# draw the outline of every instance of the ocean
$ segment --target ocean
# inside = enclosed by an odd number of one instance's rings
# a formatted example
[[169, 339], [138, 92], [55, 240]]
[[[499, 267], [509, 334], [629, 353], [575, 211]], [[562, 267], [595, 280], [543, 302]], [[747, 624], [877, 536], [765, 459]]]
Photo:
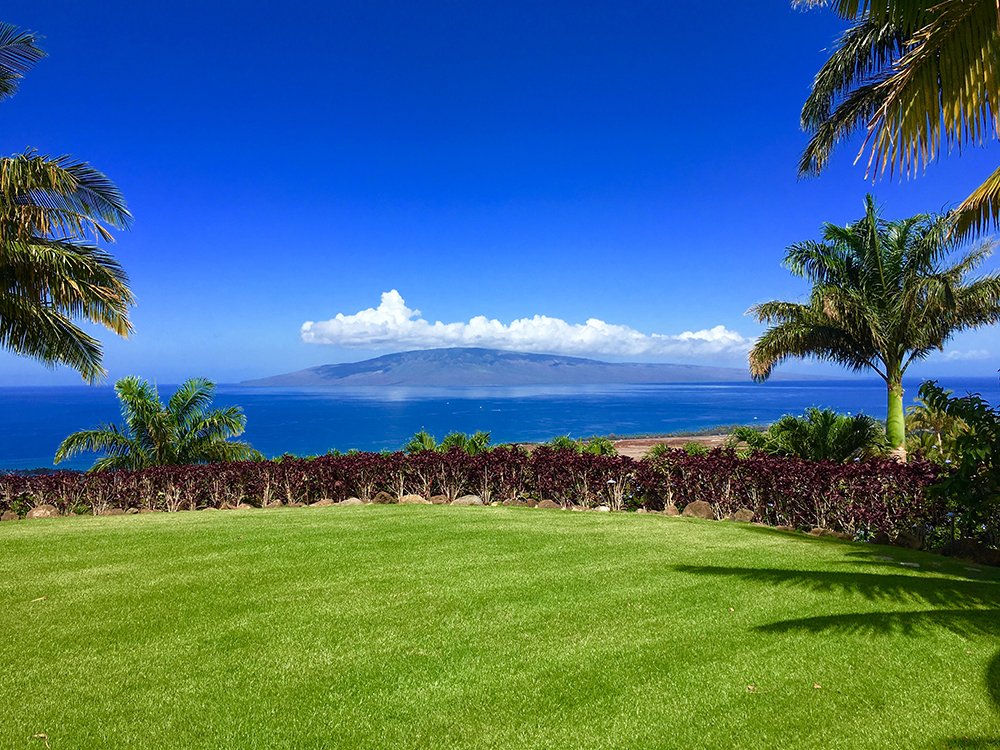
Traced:
[[[542, 441], [564, 434], [580, 437], [615, 434], [621, 436], [659, 434], [737, 424], [768, 423], [787, 413], [800, 413], [809, 406], [829, 407], [844, 412], [863, 412], [884, 419], [886, 389], [880, 380], [842, 380], [821, 381], [604, 386], [425, 388], [374, 387], [351, 389], [307, 390], [219, 386], [216, 405], [241, 405], [247, 416], [246, 439], [267, 456], [323, 454], [331, 449], [396, 450], [415, 432], [423, 428], [440, 438], [450, 431], [490, 431], [494, 442]], [[119, 419], [117, 402], [111, 387], [0, 388], [0, 470], [52, 467], [58, 443], [69, 433]], [[997, 378], [942, 378], [939, 383], [960, 393], [977, 392], [995, 404], [1000, 394]], [[95, 458], [86, 454], [59, 466], [80, 469], [89, 467]], [[917, 396], [918, 380], [906, 384], [908, 404]], [[160, 385], [161, 396], [167, 399], [173, 388]]]

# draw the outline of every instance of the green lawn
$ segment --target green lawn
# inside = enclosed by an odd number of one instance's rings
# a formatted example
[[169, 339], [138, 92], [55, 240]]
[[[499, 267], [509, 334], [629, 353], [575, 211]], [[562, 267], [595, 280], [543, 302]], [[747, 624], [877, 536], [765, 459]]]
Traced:
[[790, 535], [756, 527], [653, 516], [490, 508], [362, 506], [67, 519], [0, 524], [0, 747], [9, 748], [278, 748], [997, 748], [1000, 741], [1000, 572], [913, 552]]

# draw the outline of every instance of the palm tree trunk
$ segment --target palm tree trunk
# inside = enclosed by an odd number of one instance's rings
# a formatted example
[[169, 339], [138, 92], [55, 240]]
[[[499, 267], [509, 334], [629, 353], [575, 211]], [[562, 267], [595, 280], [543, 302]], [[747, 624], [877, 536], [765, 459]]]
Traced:
[[889, 444], [892, 449], [900, 449], [905, 447], [905, 424], [903, 404], [903, 389], [900, 376], [887, 379], [888, 391], [888, 397], [886, 431]]

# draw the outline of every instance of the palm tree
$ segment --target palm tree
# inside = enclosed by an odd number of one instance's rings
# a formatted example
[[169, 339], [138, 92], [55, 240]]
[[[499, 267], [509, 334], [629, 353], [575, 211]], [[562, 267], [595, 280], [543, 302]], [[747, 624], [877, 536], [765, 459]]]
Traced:
[[867, 415], [841, 415], [830, 409], [809, 408], [803, 418], [787, 414], [762, 432], [750, 427], [736, 428], [731, 435], [734, 439], [745, 442], [750, 448], [774, 455], [799, 457], [806, 460], [843, 462], [882, 455], [885, 448], [885, 431], [878, 421]]
[[203, 378], [193, 378], [184, 382], [165, 406], [160, 400], [156, 388], [138, 377], [132, 376], [118, 380], [114, 389], [120, 401], [123, 425], [107, 424], [94, 429], [76, 432], [66, 438], [58, 448], [55, 458], [56, 464], [82, 452], [105, 452], [105, 456], [97, 460], [91, 471], [119, 469], [135, 470], [154, 466], [255, 460], [262, 460], [262, 455], [247, 443], [229, 440], [245, 431], [246, 417], [238, 406], [209, 410], [215, 389], [214, 383]]
[[[52, 158], [30, 151], [0, 159], [0, 348], [38, 359], [50, 366], [65, 364], [75, 369], [90, 383], [104, 375], [101, 344], [75, 324], [80, 319], [103, 326], [123, 338], [132, 331], [127, 312], [134, 301], [126, 275], [114, 257], [96, 245], [99, 241], [112, 241], [111, 229], [127, 229], [132, 219], [120, 191], [105, 175], [83, 162], [64, 156]], [[43, 55], [33, 34], [0, 23], [0, 100], [11, 95], [24, 73]]]
[[987, 242], [960, 254], [953, 262], [946, 262], [959, 248], [952, 232], [952, 218], [921, 215], [893, 222], [883, 220], [871, 194], [865, 198], [865, 217], [845, 227], [825, 223], [822, 242], [795, 243], [787, 251], [784, 266], [813, 285], [808, 303], [773, 301], [756, 305], [748, 312], [771, 327], [758, 339], [749, 355], [751, 375], [760, 382], [767, 379], [776, 365], [789, 358], [815, 357], [840, 364], [854, 371], [874, 371], [886, 382], [888, 391], [887, 432], [890, 447], [901, 448], [905, 438], [902, 378], [910, 364], [942, 348], [955, 332], [1000, 322], [1000, 275], [993, 273], [974, 279], [969, 276], [989, 255], [993, 246]]
[[[817, 173], [825, 167], [834, 146], [859, 132], [864, 132], [870, 172], [914, 174], [936, 158], [944, 145], [948, 150], [966, 145], [984, 146], [997, 140], [997, 119], [1000, 114], [1000, 13], [996, 0], [812, 0], [792, 0], [797, 5], [832, 5], [838, 14], [852, 22], [817, 75], [802, 112], [802, 126], [813, 135], [800, 163], [800, 173]], [[954, 229], [959, 235], [978, 233], [1000, 221], [1000, 167], [956, 209]]]

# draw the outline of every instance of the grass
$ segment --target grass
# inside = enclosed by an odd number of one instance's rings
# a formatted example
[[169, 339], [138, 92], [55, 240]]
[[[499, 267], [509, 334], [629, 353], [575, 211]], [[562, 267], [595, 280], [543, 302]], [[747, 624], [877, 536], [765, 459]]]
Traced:
[[1000, 572], [918, 553], [795, 536], [756, 527], [651, 516], [488, 508], [366, 506], [66, 519], [0, 525], [0, 748], [328, 748], [1000, 748]]

